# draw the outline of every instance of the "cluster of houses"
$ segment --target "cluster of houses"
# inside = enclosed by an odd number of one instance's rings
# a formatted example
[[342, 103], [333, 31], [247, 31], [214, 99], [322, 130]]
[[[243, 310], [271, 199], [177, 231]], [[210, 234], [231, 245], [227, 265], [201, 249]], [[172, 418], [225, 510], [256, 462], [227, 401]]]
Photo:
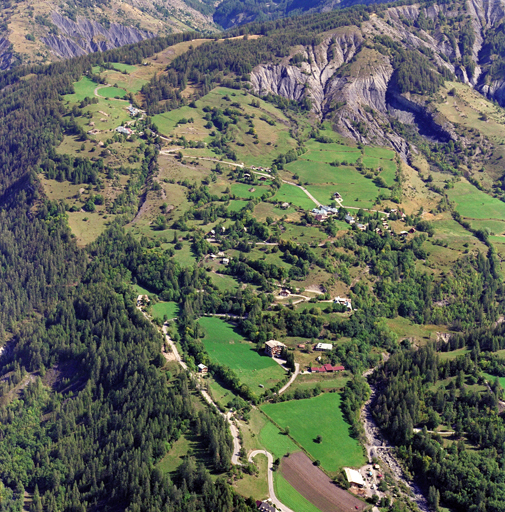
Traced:
[[122, 126], [120, 126], [116, 128], [115, 131], [122, 134], [129, 135], [133, 134], [133, 130], [131, 128]]
[[316, 220], [321, 221], [325, 219], [329, 215], [333, 215], [338, 213], [338, 208], [327, 206], [322, 205], [318, 208], [315, 208], [311, 211], [314, 216]]

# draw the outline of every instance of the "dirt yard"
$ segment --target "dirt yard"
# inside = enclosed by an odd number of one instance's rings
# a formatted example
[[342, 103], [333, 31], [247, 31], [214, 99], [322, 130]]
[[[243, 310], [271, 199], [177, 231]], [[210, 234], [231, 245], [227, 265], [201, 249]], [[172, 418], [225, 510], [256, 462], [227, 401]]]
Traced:
[[282, 459], [280, 470], [284, 478], [302, 495], [319, 509], [323, 512], [340, 512], [363, 511], [368, 505], [336, 485], [318, 467], [314, 466], [312, 462], [306, 454], [302, 452], [298, 452]]

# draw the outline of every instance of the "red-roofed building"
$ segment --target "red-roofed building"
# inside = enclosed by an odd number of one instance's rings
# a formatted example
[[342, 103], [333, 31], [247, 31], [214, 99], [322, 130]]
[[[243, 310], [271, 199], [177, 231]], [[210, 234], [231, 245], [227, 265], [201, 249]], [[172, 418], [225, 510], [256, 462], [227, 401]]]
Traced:
[[333, 366], [330, 364], [326, 364], [321, 367], [311, 367], [310, 370], [311, 372], [318, 373], [328, 372], [343, 371], [345, 368], [342, 366]]

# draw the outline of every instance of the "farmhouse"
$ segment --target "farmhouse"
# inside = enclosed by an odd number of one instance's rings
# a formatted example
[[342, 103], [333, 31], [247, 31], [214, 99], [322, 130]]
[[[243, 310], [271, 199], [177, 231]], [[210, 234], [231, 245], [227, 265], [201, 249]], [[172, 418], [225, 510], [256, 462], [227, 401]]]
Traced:
[[324, 364], [323, 366], [319, 367], [312, 367], [311, 366], [310, 371], [314, 373], [326, 373], [326, 372], [330, 373], [338, 371], [342, 371], [345, 370], [344, 366], [333, 366], [330, 364]]
[[204, 375], [208, 373], [208, 368], [207, 366], [203, 364], [199, 364], [198, 367], [198, 372]]
[[259, 511], [262, 512], [277, 512], [276, 508], [270, 503], [266, 501], [256, 501], [256, 505]]
[[360, 231], [365, 231], [366, 229], [366, 225], [358, 223], [357, 226]]
[[284, 344], [276, 340], [271, 340], [266, 342], [265, 347], [265, 353], [271, 357], [280, 357], [282, 350], [287, 346]]
[[362, 476], [358, 471], [348, 468], [344, 468], [344, 471], [347, 479], [350, 484], [356, 486], [360, 488], [362, 488], [366, 485]]
[[131, 135], [133, 132], [133, 130], [127, 127], [126, 127], [121, 126], [117, 127], [115, 131], [126, 135]]
[[285, 289], [282, 289], [279, 294], [282, 297], [288, 297], [290, 294], [289, 290]]
[[229, 258], [223, 258], [222, 260], [222, 264], [227, 265], [228, 265], [230, 261]]
[[352, 215], [347, 214], [344, 219], [347, 223], [352, 224], [355, 222], [354, 217], [350, 216]]
[[314, 350], [319, 351], [323, 351], [332, 350], [333, 346], [331, 343], [317, 343], [314, 348]]

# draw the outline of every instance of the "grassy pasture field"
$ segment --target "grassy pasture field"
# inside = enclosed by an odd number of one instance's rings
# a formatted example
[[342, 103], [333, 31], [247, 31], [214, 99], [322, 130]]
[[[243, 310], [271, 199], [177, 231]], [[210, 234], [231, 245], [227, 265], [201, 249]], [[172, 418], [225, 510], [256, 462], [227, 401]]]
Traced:
[[209, 275], [212, 282], [218, 289], [220, 291], [236, 290], [240, 286], [236, 279], [232, 277], [227, 275], [217, 274], [213, 272], [209, 274]]
[[[189, 140], [211, 142], [210, 132], [215, 128], [208, 129], [204, 127], [207, 122], [203, 117], [207, 114], [203, 111], [203, 107], [217, 108], [224, 110], [229, 107], [240, 111], [243, 116], [239, 117], [237, 124], [233, 124], [234, 140], [229, 146], [236, 152], [238, 160], [248, 165], [270, 166], [273, 158], [296, 147], [296, 141], [289, 135], [289, 121], [280, 110], [260, 99], [253, 98], [260, 103], [259, 109], [250, 105], [253, 97], [246, 93], [222, 87], [217, 87], [205, 96], [195, 102], [195, 108], [185, 106], [153, 117], [153, 120], [163, 135], [177, 138], [184, 135]], [[257, 138], [250, 134], [246, 133], [250, 128], [244, 115], [250, 116]], [[192, 154], [199, 156], [208, 156], [209, 150], [201, 149], [195, 149]], [[193, 123], [177, 125], [182, 118], [193, 118]], [[271, 125], [260, 118], [265, 115], [275, 125]], [[212, 156], [217, 157], [215, 153], [209, 152]], [[232, 103], [239, 105], [231, 107]]]
[[357, 172], [351, 167], [333, 167], [328, 164], [301, 159], [299, 159], [286, 165], [286, 169], [292, 173], [298, 175], [301, 182], [313, 184], [339, 183], [347, 173]]
[[114, 87], [104, 87], [99, 89], [98, 88], [97, 94], [105, 98], [113, 98], [111, 99], [123, 98], [128, 93], [123, 89], [122, 89]]
[[[240, 198], [245, 198], [247, 199], [260, 197], [264, 194], [270, 190], [267, 187], [258, 185], [252, 185], [240, 183], [234, 183], [231, 187], [231, 193]], [[252, 192], [251, 189], [255, 189]]]
[[203, 317], [198, 321], [206, 334], [202, 341], [212, 360], [216, 361], [229, 367], [236, 372], [241, 382], [251, 387], [253, 392], [258, 391], [260, 383], [268, 388], [273, 386], [284, 377], [285, 371], [270, 358], [259, 354], [252, 343], [248, 342], [229, 324], [219, 318], [211, 317]]
[[448, 190], [448, 195], [451, 200], [455, 201], [458, 212], [463, 216], [469, 219], [496, 220], [505, 220], [505, 204], [498, 199], [494, 198], [479, 190], [471, 184], [465, 181], [462, 181], [455, 184], [453, 189]]
[[304, 191], [299, 188], [292, 185], [286, 184], [282, 184], [278, 191], [275, 193], [274, 199], [280, 202], [287, 202], [306, 210], [310, 210], [316, 207], [316, 204], [306, 195]]
[[[314, 398], [271, 404], [264, 404], [261, 409], [283, 428], [289, 427], [291, 436], [305, 448], [312, 457], [321, 461], [321, 465], [329, 472], [335, 473], [343, 466], [359, 467], [365, 463], [365, 457], [358, 441], [350, 436], [350, 426], [344, 420], [340, 406], [342, 396], [338, 393], [324, 393]], [[322, 442], [318, 443], [314, 440], [318, 435], [322, 435]]]
[[125, 71], [129, 74], [134, 72], [138, 69], [137, 68], [136, 66], [123, 63], [111, 63], [111, 66], [115, 69], [122, 72]]
[[64, 99], [73, 103], [82, 101], [86, 97], [90, 98], [94, 97], [94, 92], [95, 88], [101, 85], [96, 83], [87, 77], [82, 77], [79, 81], [74, 83], [74, 94], [69, 94], [64, 96]]
[[345, 161], [350, 164], [354, 164], [361, 156], [361, 152], [358, 150], [351, 150], [347, 151], [343, 150], [326, 150], [320, 149], [319, 151], [315, 150], [310, 151], [302, 155], [301, 158], [304, 160], [310, 161], [318, 163], [330, 163], [336, 161], [341, 162]]
[[283, 457], [287, 453], [293, 453], [301, 450], [291, 439], [291, 438], [280, 431], [271, 421], [267, 421], [260, 431], [259, 438], [260, 442], [266, 450], [273, 454], [274, 459]]
[[177, 317], [179, 313], [179, 305], [175, 302], [160, 302], [153, 305], [151, 309], [152, 315], [156, 318], [162, 319], [166, 316], [169, 320], [170, 319]]
[[371, 180], [366, 178], [353, 169], [347, 174], [341, 174], [339, 178], [331, 185], [307, 185], [306, 188], [314, 197], [324, 204], [328, 204], [332, 197], [333, 193], [338, 191], [343, 196], [343, 205], [361, 208], [371, 208], [380, 191]]

